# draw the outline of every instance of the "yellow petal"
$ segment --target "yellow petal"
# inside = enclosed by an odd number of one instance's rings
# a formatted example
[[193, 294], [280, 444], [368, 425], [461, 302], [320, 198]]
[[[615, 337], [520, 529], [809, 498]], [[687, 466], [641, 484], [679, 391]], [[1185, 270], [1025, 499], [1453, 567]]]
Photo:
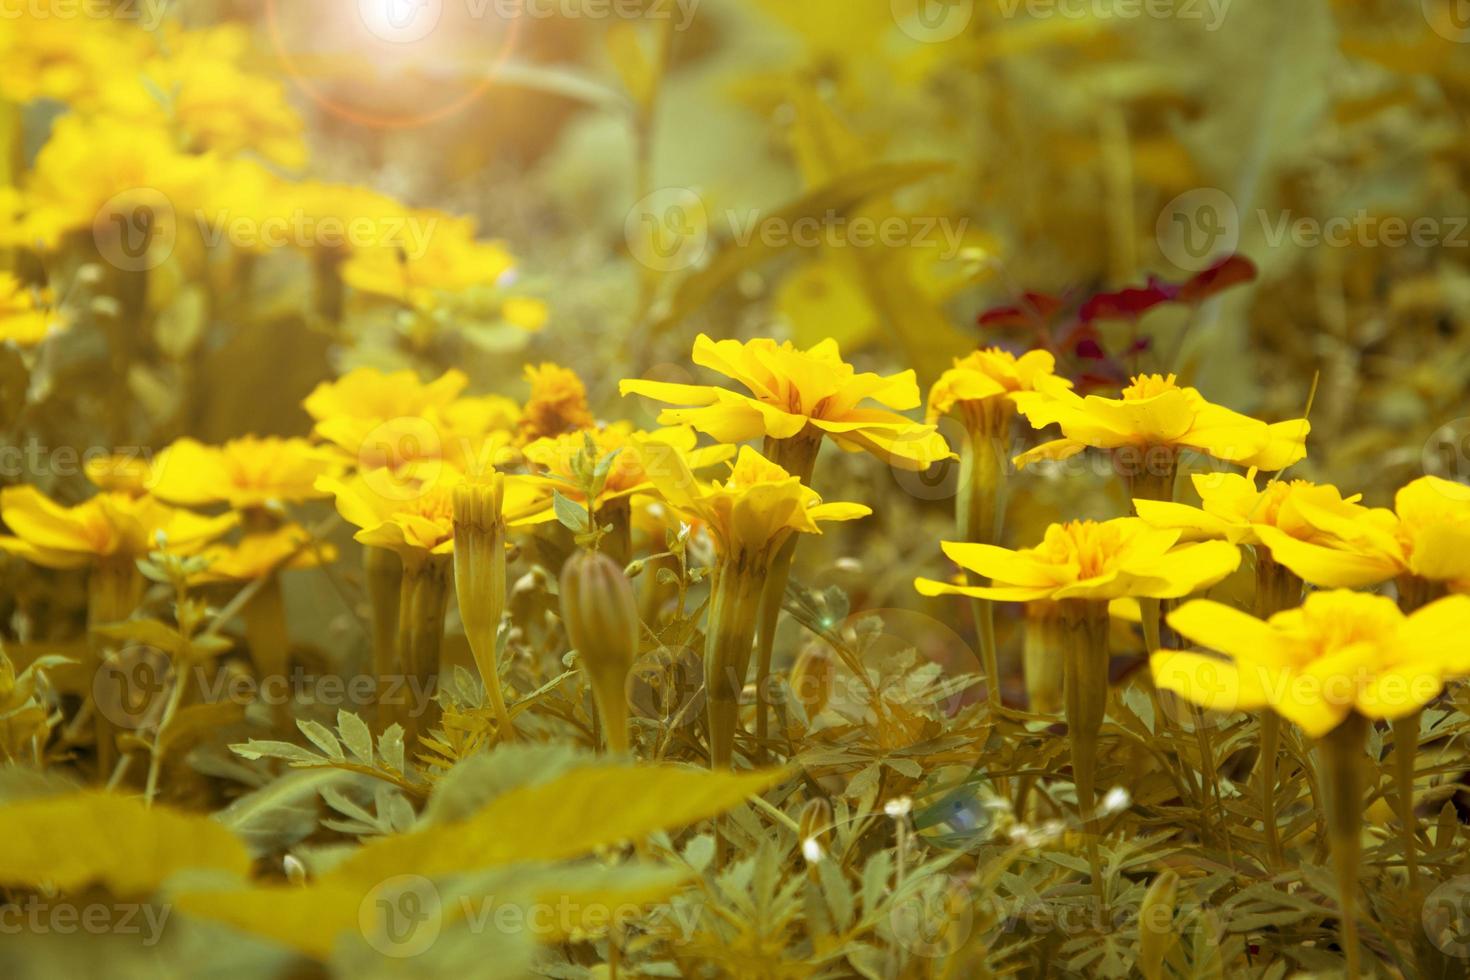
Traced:
[[1150, 666], [1155, 682], [1159, 688], [1168, 690], [1192, 703], [1214, 711], [1228, 712], [1258, 709], [1269, 704], [1269, 673], [1259, 664], [1242, 665], [1224, 659], [1190, 652], [1162, 650], [1151, 655]]

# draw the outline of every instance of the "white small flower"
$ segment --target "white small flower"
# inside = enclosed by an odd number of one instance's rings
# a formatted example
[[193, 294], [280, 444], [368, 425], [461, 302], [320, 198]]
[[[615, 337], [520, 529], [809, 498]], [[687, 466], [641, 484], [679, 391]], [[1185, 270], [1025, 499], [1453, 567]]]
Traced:
[[909, 797], [903, 796], [887, 801], [884, 805], [884, 814], [893, 819], [899, 819], [908, 815], [912, 810], [912, 801]]
[[825, 858], [825, 851], [817, 837], [808, 837], [801, 843], [801, 850], [804, 858], [808, 864], [817, 864]]
[[1105, 795], [1100, 808], [1101, 815], [1110, 815], [1124, 811], [1131, 805], [1131, 795], [1126, 789], [1120, 786], [1115, 786]]
[[307, 873], [304, 864], [294, 855], [288, 854], [283, 857], [283, 871], [288, 881], [294, 885], [305, 884]]

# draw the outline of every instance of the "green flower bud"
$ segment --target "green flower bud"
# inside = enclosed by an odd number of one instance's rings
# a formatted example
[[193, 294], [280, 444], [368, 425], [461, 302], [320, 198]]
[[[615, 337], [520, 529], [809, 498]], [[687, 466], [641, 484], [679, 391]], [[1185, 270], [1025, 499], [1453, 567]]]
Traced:
[[634, 591], [620, 564], [600, 552], [583, 551], [571, 558], [564, 567], [560, 581], [562, 617], [569, 637], [589, 678], [604, 727], [609, 749], [619, 752], [627, 750], [627, 707], [625, 699], [626, 678], [637, 656], [640, 624]]

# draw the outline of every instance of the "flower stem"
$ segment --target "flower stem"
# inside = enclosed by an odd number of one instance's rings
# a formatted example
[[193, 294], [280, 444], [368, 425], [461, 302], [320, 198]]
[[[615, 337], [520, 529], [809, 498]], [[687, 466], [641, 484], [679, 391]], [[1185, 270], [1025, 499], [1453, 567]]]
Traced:
[[1323, 789], [1325, 822], [1337, 880], [1341, 913], [1340, 938], [1347, 965], [1347, 977], [1360, 977], [1360, 949], [1356, 918], [1356, 890], [1361, 847], [1361, 812], [1364, 783], [1363, 765], [1368, 728], [1366, 719], [1354, 711], [1319, 742], [1319, 782]]
[[[770, 695], [769, 684], [776, 631], [789, 579], [798, 537], [792, 534], [778, 549], [766, 577], [759, 605], [756, 636], [757, 652], [756, 685], [756, 738], [763, 758], [769, 733]], [[821, 446], [821, 433], [809, 428], [793, 438], [781, 440], [768, 439], [765, 448], [767, 457], [810, 487], [817, 456]]]
[[1393, 721], [1392, 726], [1394, 745], [1396, 800], [1410, 891], [1417, 894], [1419, 887], [1419, 871], [1417, 853], [1416, 827], [1417, 823], [1414, 810], [1415, 757], [1417, 752], [1422, 710]]
[[[130, 558], [102, 561], [93, 567], [88, 584], [88, 619], [91, 662], [89, 666], [94, 674], [101, 669], [107, 655], [108, 643], [106, 638], [90, 631], [105, 624], [119, 622], [131, 616], [142, 596], [144, 579]], [[94, 716], [98, 780], [106, 782], [117, 760], [116, 727], [103, 711], [96, 710]]]
[[731, 768], [735, 731], [738, 724], [739, 702], [749, 665], [757, 618], [763, 597], [763, 583], [770, 582], [766, 570], [727, 559], [717, 571], [711, 598], [705, 657], [706, 690], [712, 770]]
[[400, 594], [402, 588], [403, 570], [401, 561], [397, 554], [386, 548], [370, 546], [364, 548], [364, 567], [367, 592], [371, 607], [373, 672], [378, 684], [379, 694], [377, 709], [379, 725], [386, 727], [393, 719], [393, 712], [381, 696], [390, 678], [398, 669], [398, 646]]
[[1097, 747], [1106, 710], [1108, 690], [1108, 616], [1106, 603], [1086, 600], [1064, 600], [1062, 604], [1067, 643], [1065, 710], [1075, 785], [1095, 892], [1101, 908], [1106, 909], [1106, 895], [1097, 840], [1098, 829], [1095, 816]]
[[[1280, 718], [1268, 711], [1260, 722], [1260, 757], [1258, 763], [1264, 829], [1268, 856], [1272, 869], [1279, 869], [1285, 864], [1277, 823], [1277, 802], [1276, 789], [1280, 743]], [[1297, 607], [1301, 602], [1304, 585], [1300, 577], [1274, 560], [1265, 547], [1257, 547], [1255, 558], [1256, 585], [1255, 615], [1264, 621], [1279, 612]]]
[[399, 618], [399, 659], [403, 674], [399, 692], [405, 701], [400, 714], [406, 737], [411, 740], [428, 727], [419, 716], [428, 711], [430, 693], [438, 671], [450, 586], [450, 561], [448, 556], [430, 556], [415, 567], [405, 566], [400, 595]]

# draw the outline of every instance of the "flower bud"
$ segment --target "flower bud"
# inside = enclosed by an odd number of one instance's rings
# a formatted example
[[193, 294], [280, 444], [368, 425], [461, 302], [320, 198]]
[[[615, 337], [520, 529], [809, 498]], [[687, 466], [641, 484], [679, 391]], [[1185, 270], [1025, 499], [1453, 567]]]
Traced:
[[506, 599], [505, 521], [502, 513], [504, 476], [494, 472], [487, 479], [468, 481], [455, 487], [453, 492], [455, 581], [461, 619], [492, 708], [505, 737], [510, 737], [512, 730], [504, 703], [497, 663], [497, 637]]
[[816, 718], [829, 704], [833, 690], [835, 677], [835, 664], [830, 650], [825, 642], [818, 640], [805, 646], [793, 665], [789, 678], [789, 684], [793, 698], [802, 705], [808, 721]]
[[564, 567], [560, 581], [562, 617], [570, 640], [591, 683], [610, 749], [623, 752], [627, 747], [627, 706], [625, 700], [626, 679], [637, 655], [640, 623], [634, 589], [618, 562], [598, 552], [584, 551], [571, 558]]

